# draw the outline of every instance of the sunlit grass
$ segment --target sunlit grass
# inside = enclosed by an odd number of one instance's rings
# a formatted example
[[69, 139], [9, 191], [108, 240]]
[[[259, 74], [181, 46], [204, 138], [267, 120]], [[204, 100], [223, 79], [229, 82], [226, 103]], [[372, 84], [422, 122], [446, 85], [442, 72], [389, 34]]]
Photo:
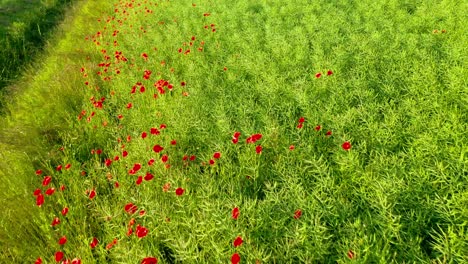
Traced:
[[[156, 257], [161, 263], [227, 263], [238, 252], [242, 263], [393, 262], [462, 262], [467, 260], [467, 146], [467, 73], [462, 8], [467, 3], [421, 3], [394, 1], [385, 4], [369, 1], [350, 4], [346, 1], [279, 2], [224, 1], [192, 4], [192, 1], [136, 3], [130, 8], [115, 1], [104, 6], [90, 2], [83, 4], [76, 16], [78, 21], [66, 25], [63, 40], [48, 48], [50, 52], [37, 76], [31, 72], [30, 86], [8, 107], [10, 114], [1, 133], [3, 162], [1, 176], [8, 191], [2, 199], [11, 202], [2, 232], [11, 235], [0, 242], [16, 245], [2, 256], [23, 262], [21, 249], [27, 246], [28, 262], [40, 258], [53, 264], [56, 252], [64, 252], [67, 259], [79, 258], [85, 263], [140, 263], [145, 257]], [[9, 232], [15, 212], [32, 221], [25, 221], [24, 233]], [[56, 188], [38, 209], [33, 191]], [[139, 207], [133, 216], [123, 210], [129, 202]], [[149, 229], [146, 236], [138, 239], [136, 225]], [[53, 178], [47, 187], [41, 186], [45, 174]], [[263, 135], [258, 141], [249, 143], [248, 138], [255, 134]], [[136, 221], [131, 236], [127, 234], [132, 217]], [[244, 242], [235, 248], [233, 242], [239, 235]], [[10, 175], [17, 175], [21, 184], [15, 186]], [[54, 227], [49, 225], [56, 216], [62, 222]], [[232, 210], [239, 207], [239, 218], [233, 219]], [[235, 132], [241, 132], [236, 145], [232, 142]], [[65, 235], [68, 241], [62, 246], [57, 243]], [[99, 241], [94, 249], [90, 245], [94, 237]], [[70, 209], [66, 217], [60, 213], [65, 207]], [[15, 192], [18, 199], [10, 200], [8, 195]], [[98, 22], [97, 11], [103, 11]]]

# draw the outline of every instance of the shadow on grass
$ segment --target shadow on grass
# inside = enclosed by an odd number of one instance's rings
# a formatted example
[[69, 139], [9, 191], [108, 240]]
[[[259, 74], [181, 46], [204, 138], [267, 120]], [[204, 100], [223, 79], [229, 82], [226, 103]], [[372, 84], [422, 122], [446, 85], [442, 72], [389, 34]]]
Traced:
[[[56, 0], [54, 5], [47, 7], [45, 6], [35, 7], [26, 0], [23, 6], [16, 1], [12, 1], [0, 6], [0, 17], [2, 19], [0, 27], [7, 27], [5, 28], [0, 28], [0, 34], [2, 35], [0, 39], [0, 70], [0, 97], [6, 93], [5, 88], [21, 76], [22, 69], [27, 65], [32, 62], [36, 55], [43, 51], [46, 41], [54, 29], [63, 19], [65, 11], [74, 0]], [[0, 99], [0, 113], [3, 106], [2, 102]], [[31, 10], [25, 11], [25, 10], [31, 7]]]

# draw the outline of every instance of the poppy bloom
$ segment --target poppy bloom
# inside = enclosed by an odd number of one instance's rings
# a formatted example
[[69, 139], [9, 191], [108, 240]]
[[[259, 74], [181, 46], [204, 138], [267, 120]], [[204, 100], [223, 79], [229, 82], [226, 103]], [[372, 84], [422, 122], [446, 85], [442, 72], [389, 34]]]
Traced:
[[52, 222], [51, 225], [52, 227], [57, 225], [60, 224], [60, 221], [58, 217], [55, 217]]
[[61, 212], [62, 215], [65, 216], [67, 215], [65, 214], [67, 214], [69, 210], [68, 207], [64, 207]]
[[71, 164], [66, 164], [65, 169], [67, 169], [67, 170], [71, 168]]
[[92, 192], [89, 193], [89, 198], [92, 199], [96, 196], [96, 193], [94, 189], [90, 191]]
[[67, 241], [67, 240], [66, 236], [64, 236], [60, 238], [58, 242], [60, 246], [61, 245], [64, 245]]
[[57, 171], [61, 171], [62, 169], [62, 165], [58, 165], [56, 168]]
[[168, 161], [168, 156], [167, 155], [163, 155], [161, 158], [161, 160], [164, 164], [165, 163]]
[[347, 141], [342, 144], [342, 148], [347, 151], [351, 148], [351, 143]]
[[63, 259], [64, 253], [60, 251], [59, 251], [55, 253], [55, 258], [56, 262], [59, 262]]
[[297, 127], [299, 129], [301, 129], [303, 127], [303, 123], [299, 123]]
[[332, 135], [332, 131], [328, 130], [326, 134], [326, 136], [331, 136]]
[[128, 103], [126, 107], [127, 109], [131, 109], [132, 107], [132, 103]]
[[297, 209], [294, 214], [294, 219], [299, 219], [301, 217], [302, 213], [303, 212], [299, 209]]
[[155, 161], [152, 157], [148, 162], [149, 167], [150, 166], [154, 164]]
[[141, 263], [142, 264], [157, 264], [158, 261], [157, 260], [155, 257], [147, 257], [143, 259]]
[[139, 176], [136, 181], [136, 184], [139, 185], [142, 183], [143, 177], [141, 176]]
[[142, 139], [146, 138], [147, 137], [147, 133], [146, 132], [142, 132], [142, 136], [141, 134]]
[[334, 73], [330, 70], [327, 71], [327, 76], [329, 76], [333, 74]]
[[294, 145], [290, 145], [289, 150], [291, 150], [291, 151], [295, 149], [295, 146]]
[[166, 192], [170, 189], [171, 185], [170, 183], [165, 183], [163, 187], [163, 191]]
[[137, 210], [138, 209], [137, 206], [132, 203], [129, 203], [125, 205], [124, 208], [125, 211], [130, 214], [134, 214]]
[[51, 181], [52, 177], [51, 179], [51, 176], [46, 176], [43, 180], [42, 184], [43, 186], [47, 186]]
[[347, 253], [348, 258], [353, 259], [355, 257], [355, 253], [351, 250], [350, 249]]
[[246, 143], [254, 143], [262, 138], [262, 134], [255, 134], [246, 139]]
[[305, 122], [305, 118], [303, 117], [299, 117], [301, 118], [297, 121], [300, 123], [304, 123]]
[[240, 246], [243, 242], [242, 238], [239, 236], [234, 240], [233, 245], [235, 247], [236, 247]]
[[215, 152], [213, 156], [213, 158], [218, 159], [221, 157], [221, 153], [219, 152]]
[[160, 127], [160, 129], [164, 129], [168, 127], [167, 126], [166, 124], [161, 124]]
[[135, 163], [132, 169], [134, 172], [138, 172], [141, 168], [142, 167], [140, 163]]
[[44, 196], [42, 194], [38, 194], [37, 198], [36, 199], [36, 205], [39, 207], [41, 207], [44, 202]]
[[234, 253], [231, 258], [231, 264], [238, 264], [240, 261], [240, 255], [238, 253]]
[[315, 128], [316, 131], [319, 131], [321, 128], [320, 124], [319, 126], [318, 124]]
[[320, 78], [322, 74], [323, 73], [318, 72], [320, 73], [316, 73], [315, 76], [316, 78]]
[[40, 190], [39, 188], [35, 190], [33, 194], [35, 196], [39, 195], [42, 191], [41, 192], [41, 188]]
[[146, 236], [148, 232], [148, 229], [139, 225], [137, 225], [135, 234], [140, 238], [142, 238]]
[[171, 143], [171, 145], [176, 145], [177, 141], [176, 143], [176, 140], [172, 140]]
[[42, 259], [39, 257], [38, 257], [35, 262], [35, 264], [42, 264]]
[[72, 264], [81, 264], [81, 260], [76, 258], [74, 258], [71, 263]]
[[38, 171], [37, 169], [35, 173], [37, 174], [35, 175], [41, 175], [42, 174], [42, 170], [38, 169]]
[[177, 188], [175, 192], [177, 196], [181, 196], [184, 192], [185, 190], [183, 188], [179, 187], [180, 188]]
[[238, 138], [233, 138], [232, 141], [233, 144], [237, 144], [239, 140]]
[[45, 194], [50, 196], [51, 195], [55, 192], [55, 188], [50, 188], [46, 190], [45, 193]]
[[160, 131], [156, 128], [151, 128], [150, 133], [153, 135], [159, 135], [160, 133]]
[[154, 175], [150, 174], [152, 173], [147, 172], [144, 178], [146, 181], [149, 181], [153, 179], [154, 177]]
[[240, 208], [236, 207], [234, 209], [233, 207], [232, 214], [232, 218], [235, 220], [237, 220], [239, 216], [240, 212], [239, 213], [239, 209]]
[[196, 158], [196, 156], [195, 155], [191, 155], [189, 159], [190, 161], [194, 161]]
[[210, 159], [209, 162], [210, 165], [214, 165], [215, 163], [216, 162], [212, 159]]
[[112, 162], [112, 160], [108, 158], [108, 159], [105, 160], [105, 164], [107, 167], [111, 166]]
[[128, 152], [124, 150], [122, 153], [122, 157], [127, 157], [128, 156]]
[[182, 81], [181, 84], [181, 86], [185, 86], [186, 84], [186, 82]]
[[161, 152], [161, 151], [165, 149], [163, 147], [159, 145], [156, 145], [153, 147], [153, 151], [157, 153]]
[[256, 152], [257, 154], [261, 154], [262, 150], [262, 146], [261, 145], [257, 145], [259, 146], [256, 146]]
[[90, 242], [90, 247], [93, 248], [95, 248], [97, 246], [98, 242], [97, 238], [95, 237], [93, 237], [93, 239], [91, 243]]

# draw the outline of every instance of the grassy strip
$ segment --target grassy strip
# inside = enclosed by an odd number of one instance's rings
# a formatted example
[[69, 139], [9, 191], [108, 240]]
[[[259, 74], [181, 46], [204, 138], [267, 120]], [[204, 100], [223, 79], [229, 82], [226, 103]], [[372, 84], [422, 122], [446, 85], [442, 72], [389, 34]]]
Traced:
[[30, 263], [43, 253], [43, 249], [48, 247], [49, 243], [44, 237], [44, 233], [49, 230], [47, 224], [36, 224], [44, 216], [37, 207], [28, 202], [31, 198], [30, 187], [37, 182], [37, 178], [33, 177], [36, 166], [55, 160], [61, 143], [61, 133], [70, 128], [68, 121], [68, 114], [76, 111], [81, 108], [83, 94], [77, 93], [76, 87], [82, 83], [77, 75], [70, 74], [74, 69], [78, 69], [87, 56], [91, 56], [92, 50], [82, 50], [74, 45], [77, 38], [82, 38], [96, 23], [100, 8], [105, 8], [106, 4], [89, 1], [81, 1], [68, 7], [64, 20], [49, 40], [43, 53], [37, 54], [38, 58], [36, 62], [23, 70], [23, 75], [15, 86], [8, 87], [8, 94], [5, 98], [4, 110], [7, 114], [1, 118], [2, 127], [0, 133], [0, 188], [2, 192], [0, 199], [2, 210], [0, 217], [0, 263]]
[[[2, 0], [0, 3], [0, 45], [2, 48], [0, 51], [0, 92], [5, 93], [4, 87], [12, 84], [12, 81], [23, 75], [24, 65], [28, 65], [42, 51], [51, 32], [62, 19], [65, 11], [70, 8], [71, 0], [59, 0], [37, 1], [13, 0], [15, 1]], [[0, 110], [2, 105], [0, 103]]]
[[[78, 257], [85, 261], [134, 263], [152, 255], [164, 263], [227, 262], [239, 254], [242, 262], [301, 263], [358, 261], [363, 263], [420, 262], [466, 262], [468, 212], [464, 209], [468, 200], [466, 148], [467, 130], [467, 70], [463, 44], [466, 40], [463, 3], [424, 3], [418, 6], [409, 2], [341, 1], [252, 2], [246, 1], [209, 2], [193, 5], [191, 1], [125, 2], [118, 4], [114, 13], [103, 16], [100, 29], [93, 28], [87, 42], [72, 42], [88, 54], [79, 53], [67, 63], [39, 74], [38, 83], [57, 84], [61, 91], [49, 108], [42, 109], [28, 97], [20, 97], [18, 106], [36, 111], [31, 117], [20, 111], [11, 111], [10, 131], [28, 131], [26, 124], [50, 140], [33, 143], [53, 150], [48, 156], [38, 155], [27, 173], [40, 169], [53, 180], [45, 188], [37, 178], [34, 185], [42, 191], [55, 187], [56, 193], [47, 197], [34, 221], [41, 229], [37, 237], [51, 246], [35, 254], [52, 262], [55, 252], [64, 252], [67, 259]], [[250, 145], [248, 137], [260, 133], [262, 138]], [[63, 52], [70, 52], [70, 40], [62, 42]], [[13, 162], [15, 172], [26, 167], [20, 162]], [[60, 224], [50, 228], [50, 221], [59, 216]], [[57, 242], [63, 235], [69, 240], [62, 247]], [[239, 143], [232, 142], [235, 131], [240, 132]], [[89, 246], [94, 237], [99, 241], [95, 249]], [[59, 214], [64, 206], [70, 210], [66, 216]], [[73, 61], [74, 71], [63, 71]], [[240, 209], [240, 217], [235, 217], [235, 208]]]

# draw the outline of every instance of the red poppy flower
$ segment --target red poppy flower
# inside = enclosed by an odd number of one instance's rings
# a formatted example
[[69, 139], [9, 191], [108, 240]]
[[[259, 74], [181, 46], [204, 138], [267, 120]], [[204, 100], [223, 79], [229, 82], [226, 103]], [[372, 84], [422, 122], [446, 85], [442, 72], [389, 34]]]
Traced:
[[153, 135], [159, 135], [160, 133], [160, 131], [156, 128], [151, 128], [150, 133]]
[[181, 83], [181, 86], [185, 86], [186, 84], [183, 80]]
[[295, 149], [295, 146], [294, 145], [290, 145], [289, 150], [291, 150], [291, 151]]
[[137, 206], [131, 203], [129, 203], [125, 205], [124, 209], [127, 213], [132, 214], [134, 214], [137, 210], [138, 209]]
[[221, 157], [221, 153], [219, 152], [215, 152], [213, 156], [213, 158], [218, 159]]
[[189, 161], [193, 161], [197, 158], [196, 157], [195, 155], [191, 155], [189, 159], [191, 160]]
[[319, 126], [318, 124], [315, 128], [316, 131], [319, 131], [321, 128], [320, 124]]
[[322, 72], [321, 74], [320, 72], [315, 75], [316, 78], [320, 78], [322, 74]]
[[94, 189], [90, 191], [89, 194], [89, 198], [92, 199], [96, 196], [96, 193]]
[[135, 234], [140, 238], [142, 238], [146, 236], [148, 232], [148, 229], [139, 225], [137, 225]]
[[262, 138], [262, 134], [255, 134], [253, 135], [248, 138], [247, 137], [246, 143], [254, 143]]
[[152, 173], [147, 172], [144, 178], [146, 181], [149, 181], [153, 179], [154, 177], [154, 175], [150, 174]]
[[170, 183], [165, 183], [163, 187], [163, 191], [166, 192], [170, 189], [171, 185]]
[[351, 148], [351, 143], [347, 141], [342, 144], [342, 148], [347, 151]]
[[65, 216], [67, 215], [65, 214], [67, 214], [69, 210], [68, 207], [64, 207], [61, 212], [62, 215]]
[[46, 176], [43, 180], [42, 184], [43, 186], [47, 186], [51, 181], [52, 177], [51, 179], [51, 176]]
[[240, 246], [243, 242], [242, 238], [239, 236], [234, 240], [233, 244], [235, 248], [236, 247]]
[[38, 207], [41, 207], [44, 202], [44, 196], [41, 194], [39, 194], [36, 198], [36, 203]]
[[240, 261], [240, 255], [238, 253], [234, 253], [231, 258], [231, 264], [238, 264]]
[[327, 71], [327, 76], [329, 76], [333, 74], [334, 73], [330, 70]]
[[62, 169], [62, 165], [58, 165], [56, 168], [57, 171], [61, 171]]
[[128, 152], [124, 150], [122, 153], [123, 158], [124, 157], [127, 157], [128, 156]]
[[294, 218], [297, 219], [299, 219], [301, 217], [302, 213], [303, 212], [299, 209], [297, 209], [294, 214]]
[[165, 163], [168, 161], [168, 156], [167, 155], [163, 155], [161, 158], [161, 160], [164, 164]]
[[37, 174], [35, 175], [41, 175], [42, 174], [42, 170], [38, 169], [38, 171], [37, 169], [35, 173]]
[[154, 164], [155, 161], [152, 157], [148, 162], [149, 167], [150, 166]]
[[67, 170], [71, 168], [71, 164], [66, 164], [65, 169], [67, 169]]
[[112, 162], [112, 160], [108, 158], [108, 159], [105, 160], [105, 164], [107, 167], [111, 166]]
[[55, 258], [56, 262], [60, 262], [63, 258], [64, 255], [63, 252], [59, 251], [55, 253]]
[[147, 257], [143, 259], [141, 263], [142, 264], [157, 264], [158, 260], [154, 257]]
[[165, 149], [163, 147], [159, 145], [156, 145], [153, 147], [153, 151], [157, 153], [161, 152], [161, 151]]
[[136, 181], [136, 184], [139, 185], [142, 183], [143, 177], [141, 176], [139, 176]]
[[237, 144], [239, 140], [238, 138], [233, 138], [232, 141], [233, 144]]
[[92, 249], [96, 247], [98, 243], [98, 241], [96, 237], [93, 237], [93, 239], [91, 243], [90, 242], [90, 246]]
[[128, 103], [126, 107], [127, 109], [131, 109], [132, 107], [132, 103]]
[[119, 188], [120, 184], [119, 186], [119, 182], [116, 181], [114, 184], [115, 188]]
[[52, 222], [51, 225], [52, 227], [57, 225], [60, 224], [60, 219], [57, 217], [55, 217]]
[[332, 131], [328, 130], [326, 134], [326, 136], [328, 136], [332, 135]]
[[77, 258], [74, 258], [71, 263], [72, 264], [81, 264], [81, 260]]
[[350, 249], [347, 253], [348, 258], [353, 259], [354, 259], [355, 255], [355, 253], [351, 250]]
[[210, 165], [214, 165], [215, 163], [216, 162], [212, 159], [210, 159], [209, 162]]
[[147, 133], [146, 132], [142, 132], [142, 136], [141, 134], [142, 139], [146, 138], [147, 137]]
[[259, 145], [257, 146], [256, 147], [256, 153], [259, 154], [262, 152], [262, 147], [263, 146]]
[[233, 138], [239, 138], [241, 134], [240, 132], [236, 132], [233, 134]]
[[302, 117], [297, 121], [300, 123], [304, 123], [305, 122], [305, 118], [303, 117]]
[[235, 220], [237, 220], [239, 216], [240, 212], [238, 207], [234, 207], [236, 208], [233, 208], [232, 213], [232, 218]]
[[42, 259], [39, 257], [38, 257], [35, 262], [35, 264], [42, 264]]
[[55, 192], [55, 188], [50, 188], [46, 190], [45, 193], [45, 194], [50, 196], [51, 195]]
[[172, 140], [171, 143], [171, 145], [176, 145], [177, 141], [176, 143], [176, 140]]
[[135, 163], [132, 169], [134, 172], [138, 172], [141, 168], [142, 167], [140, 163]]
[[67, 241], [67, 240], [66, 236], [64, 236], [60, 238], [58, 242], [60, 246], [61, 245], [64, 245]]
[[164, 129], [167, 128], [166, 124], [161, 124], [160, 127], [160, 129]]
[[181, 196], [184, 192], [185, 190], [183, 188], [179, 187], [180, 188], [177, 188], [175, 192], [177, 196]]
[[100, 149], [99, 148], [96, 152], [98, 156], [99, 155], [102, 154], [102, 150]]
[[37, 188], [39, 189], [36, 189], [33, 193], [34, 196], [36, 196], [40, 194], [42, 192], [41, 189]]

